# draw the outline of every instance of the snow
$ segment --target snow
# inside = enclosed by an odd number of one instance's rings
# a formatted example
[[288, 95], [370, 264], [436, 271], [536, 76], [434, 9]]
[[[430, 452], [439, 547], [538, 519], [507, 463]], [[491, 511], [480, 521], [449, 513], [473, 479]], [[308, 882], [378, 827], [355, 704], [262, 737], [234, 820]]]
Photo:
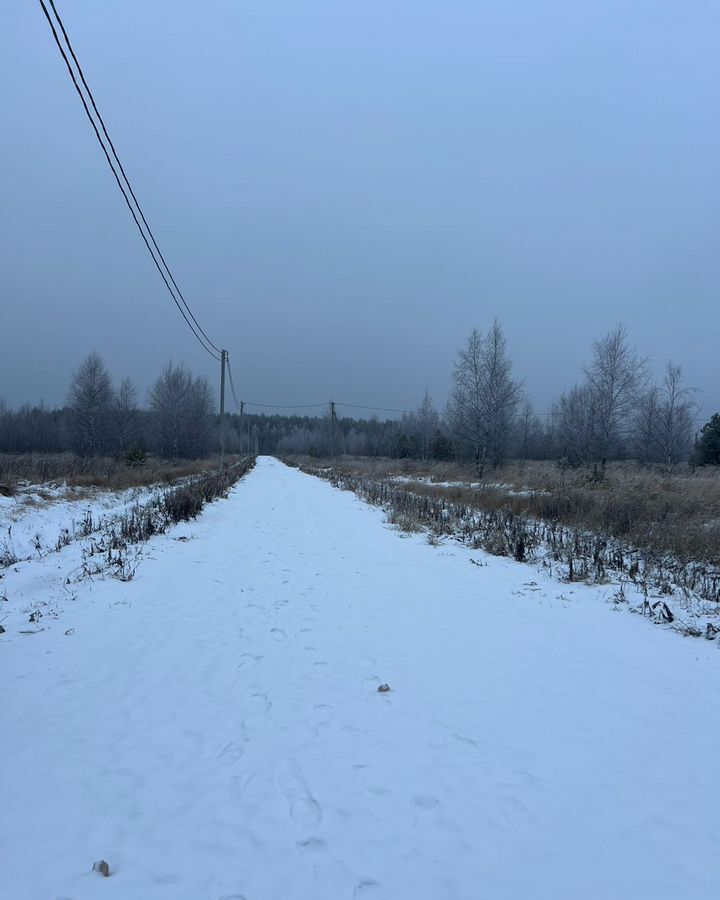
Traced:
[[[528, 488], [514, 489], [511, 484], [499, 482], [438, 481], [429, 476], [418, 475], [414, 476], [392, 475], [388, 480], [403, 484], [425, 484], [439, 488], [457, 488], [482, 491], [493, 490], [502, 491], [509, 496], [526, 497], [549, 495], [549, 491], [545, 490]], [[331, 471], [320, 469], [316, 471]]]
[[73, 488], [64, 484], [53, 486], [28, 485], [12, 497], [0, 497], [0, 557], [5, 550], [21, 560], [51, 552], [64, 529], [68, 529], [71, 538], [80, 532], [84, 517], [89, 512], [97, 523], [121, 514], [134, 504], [148, 498], [153, 489], [132, 488], [121, 491], [106, 491], [88, 488]]
[[[9, 570], [0, 653], [3, 689], [0, 842], [0, 897], [9, 900], [145, 900], [323, 900], [460, 900], [532, 898], [709, 898], [717, 895], [720, 785], [717, 778], [718, 643], [680, 638], [633, 616], [617, 615], [602, 589], [558, 584], [527, 566], [448, 543], [436, 547], [386, 526], [381, 512], [313, 477], [261, 457], [254, 471], [198, 519], [150, 542], [135, 580], [82, 582], [53, 600], [57, 618], [45, 617], [45, 631], [28, 636], [16, 593], [46, 583], [56, 592], [75, 548]], [[90, 870], [102, 858], [111, 865], [109, 879]]]

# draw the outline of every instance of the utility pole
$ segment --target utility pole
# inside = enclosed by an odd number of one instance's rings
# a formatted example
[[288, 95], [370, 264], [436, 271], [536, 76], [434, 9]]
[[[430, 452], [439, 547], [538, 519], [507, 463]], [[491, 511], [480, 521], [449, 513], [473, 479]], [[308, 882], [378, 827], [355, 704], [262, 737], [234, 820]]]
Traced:
[[241, 401], [240, 404], [240, 453], [242, 456], [243, 450], [243, 417], [245, 401]]
[[227, 350], [221, 349], [221, 369], [220, 392], [220, 405], [219, 450], [219, 468], [222, 470], [224, 458], [224, 425], [225, 403], [225, 367], [227, 354]]
[[330, 453], [331, 461], [334, 457], [334, 426], [336, 417], [335, 408], [335, 402], [331, 401], [330, 404], [330, 411], [331, 415], [330, 426]]

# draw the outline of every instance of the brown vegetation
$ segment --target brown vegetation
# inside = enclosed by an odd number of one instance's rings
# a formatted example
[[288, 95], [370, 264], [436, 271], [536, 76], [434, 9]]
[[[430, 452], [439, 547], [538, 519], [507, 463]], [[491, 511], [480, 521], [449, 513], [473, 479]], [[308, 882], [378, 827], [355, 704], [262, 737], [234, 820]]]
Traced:
[[[33, 484], [64, 483], [76, 487], [96, 487], [112, 490], [120, 490], [132, 487], [142, 487], [157, 484], [172, 484], [183, 479], [209, 471], [217, 466], [217, 457], [189, 460], [171, 460], [149, 457], [140, 465], [128, 465], [125, 460], [111, 457], [81, 457], [71, 453], [57, 454], [0, 454], [0, 483], [8, 493], [14, 491], [19, 483], [26, 482]], [[240, 456], [227, 456], [226, 461], [230, 466], [239, 460]]]
[[[549, 462], [515, 462], [493, 473], [482, 483], [476, 481], [472, 467], [459, 464], [355, 457], [343, 457], [334, 460], [332, 468], [337, 474], [374, 479], [391, 480], [396, 489], [485, 512], [506, 512], [605, 536], [639, 549], [673, 554], [683, 561], [720, 565], [720, 471], [708, 468], [693, 471], [689, 468], [671, 478], [629, 462], [608, 464], [604, 477], [600, 477], [591, 469], [568, 469]], [[295, 458], [295, 462], [316, 468], [329, 467], [330, 461]]]

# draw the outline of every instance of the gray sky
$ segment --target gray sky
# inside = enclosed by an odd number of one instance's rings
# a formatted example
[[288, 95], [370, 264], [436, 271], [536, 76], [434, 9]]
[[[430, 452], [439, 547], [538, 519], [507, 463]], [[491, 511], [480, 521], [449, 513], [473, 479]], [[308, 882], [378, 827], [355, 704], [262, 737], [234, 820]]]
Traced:
[[[496, 314], [505, 327], [516, 370], [539, 411], [578, 378], [593, 341], [622, 319], [634, 343], [661, 369], [669, 358], [683, 364], [707, 414], [720, 408], [720, 253], [720, 119], [718, 111], [720, 4], [655, 0], [472, 0], [342, 0], [209, 0], [190, 2], [58, 0], [58, 6], [116, 147], [178, 282], [209, 336], [230, 350], [240, 396], [273, 403], [337, 400], [395, 407], [416, 406], [426, 386], [443, 406], [455, 353], [473, 327], [484, 330]], [[0, 396], [9, 402], [63, 402], [71, 372], [89, 350], [98, 349], [116, 378], [130, 373], [143, 393], [169, 356], [215, 378], [215, 366], [185, 328], [139, 238], [86, 119], [37, 2], [6, 3], [0, 40], [0, 76], [4, 86], [0, 192], [4, 225], [0, 245]]]

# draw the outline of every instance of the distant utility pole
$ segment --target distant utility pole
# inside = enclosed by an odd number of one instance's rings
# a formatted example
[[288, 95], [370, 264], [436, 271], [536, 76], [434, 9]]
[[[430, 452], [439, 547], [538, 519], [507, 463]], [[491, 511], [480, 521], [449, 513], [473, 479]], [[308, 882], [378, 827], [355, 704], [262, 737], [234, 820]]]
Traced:
[[245, 402], [241, 400], [240, 405], [240, 453], [242, 456], [243, 450], [243, 417]]
[[219, 468], [222, 470], [224, 454], [224, 425], [225, 403], [225, 370], [227, 354], [227, 350], [221, 349], [221, 369], [220, 392], [220, 417], [219, 440], [220, 445], [219, 450]]
[[331, 416], [330, 423], [330, 453], [331, 461], [334, 457], [334, 426], [336, 418], [335, 407], [335, 402], [331, 400], [330, 405], [330, 412]]

